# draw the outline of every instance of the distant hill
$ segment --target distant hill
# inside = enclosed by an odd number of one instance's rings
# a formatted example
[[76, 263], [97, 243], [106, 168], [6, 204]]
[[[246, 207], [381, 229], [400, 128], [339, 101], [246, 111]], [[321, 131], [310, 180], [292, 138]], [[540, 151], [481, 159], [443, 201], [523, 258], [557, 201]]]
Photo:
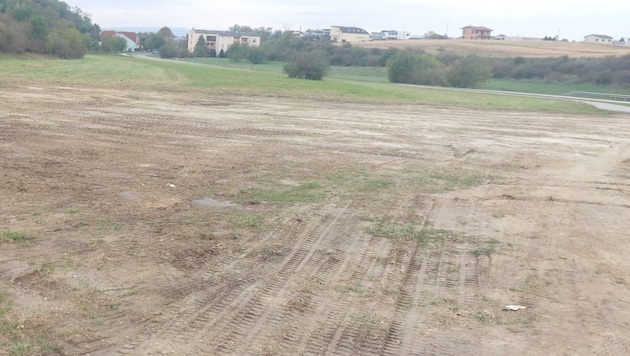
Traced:
[[[104, 28], [104, 30], [126, 31], [130, 32], [141, 33], [156, 33], [164, 26], [160, 27], [135, 26], [124, 26], [122, 27], [118, 27]], [[166, 26], [169, 27], [175, 36], [182, 37], [187, 35], [190, 29], [186, 28], [176, 27], [172, 27]]]

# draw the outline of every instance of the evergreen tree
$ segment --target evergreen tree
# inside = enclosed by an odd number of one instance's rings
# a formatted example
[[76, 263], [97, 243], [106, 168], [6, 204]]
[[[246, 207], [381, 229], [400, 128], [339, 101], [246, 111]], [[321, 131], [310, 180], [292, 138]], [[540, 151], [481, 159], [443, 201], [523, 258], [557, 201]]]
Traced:
[[196, 57], [206, 57], [208, 54], [208, 47], [205, 41], [203, 36], [199, 36], [199, 37], [196, 44], [194, 48], [193, 55]]

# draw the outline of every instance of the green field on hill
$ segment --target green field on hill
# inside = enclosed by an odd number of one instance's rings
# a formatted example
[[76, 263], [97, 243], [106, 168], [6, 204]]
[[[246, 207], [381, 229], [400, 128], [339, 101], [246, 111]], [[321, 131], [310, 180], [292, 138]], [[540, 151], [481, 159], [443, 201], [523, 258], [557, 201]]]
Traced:
[[[206, 90], [213, 95], [231, 95], [306, 99], [310, 100], [398, 105], [403, 104], [449, 106], [484, 109], [575, 113], [594, 113], [600, 111], [588, 105], [562, 100], [529, 98], [454, 91], [388, 83], [384, 68], [352, 67], [333, 67], [329, 76], [321, 81], [311, 81], [289, 78], [282, 73], [282, 63], [272, 62], [256, 65], [245, 62], [232, 62], [226, 59], [176, 60], [147, 59], [140, 56], [89, 55], [82, 60], [67, 60], [0, 57], [0, 81], [5, 87], [9, 84], [20, 85], [55, 84], [61, 86], [78, 86], [178, 91], [187, 90]], [[507, 90], [519, 89], [517, 85]]]

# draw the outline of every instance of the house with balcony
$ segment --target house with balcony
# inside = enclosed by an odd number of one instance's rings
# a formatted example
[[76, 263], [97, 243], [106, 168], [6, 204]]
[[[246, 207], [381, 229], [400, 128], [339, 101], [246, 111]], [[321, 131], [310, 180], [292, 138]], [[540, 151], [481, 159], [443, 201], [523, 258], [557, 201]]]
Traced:
[[215, 50], [217, 54], [222, 51], [227, 52], [230, 45], [237, 43], [246, 44], [250, 46], [256, 47], [260, 46], [261, 40], [261, 35], [256, 33], [246, 33], [221, 31], [203, 30], [193, 28], [193, 29], [189, 31], [188, 38], [188, 50], [192, 53], [200, 37], [205, 41], [208, 48], [208, 52]]
[[487, 40], [492, 38], [491, 32], [494, 30], [483, 26], [467, 26], [462, 28], [462, 36], [459, 38], [466, 40]]

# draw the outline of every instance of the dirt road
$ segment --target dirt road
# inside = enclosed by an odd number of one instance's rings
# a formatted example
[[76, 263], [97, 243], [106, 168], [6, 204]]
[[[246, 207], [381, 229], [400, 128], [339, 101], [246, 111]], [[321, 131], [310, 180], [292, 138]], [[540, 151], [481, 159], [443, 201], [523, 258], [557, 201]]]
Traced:
[[[224, 96], [211, 93], [19, 86], [0, 89], [0, 297], [0, 309], [5, 306], [0, 337], [0, 354], [8, 354], [27, 341], [32, 354], [88, 355], [301, 355], [621, 355], [630, 354], [630, 159], [630, 114], [575, 116], [414, 106], [380, 106]], [[514, 312], [504, 309], [507, 304], [527, 307]]]

